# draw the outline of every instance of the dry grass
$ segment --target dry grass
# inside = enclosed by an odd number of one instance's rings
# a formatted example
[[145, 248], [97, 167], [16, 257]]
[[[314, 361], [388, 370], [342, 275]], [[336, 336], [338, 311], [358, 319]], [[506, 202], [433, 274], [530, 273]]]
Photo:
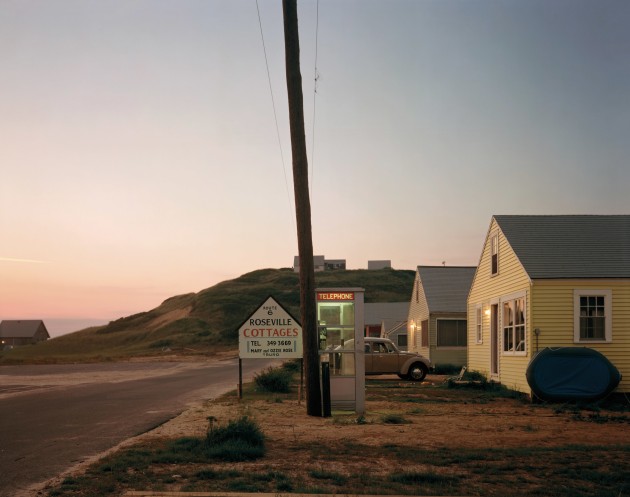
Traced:
[[[627, 476], [630, 472], [630, 415], [628, 409], [608, 413], [605, 408], [597, 412], [607, 422], [592, 422], [584, 411], [574, 406], [535, 406], [522, 399], [505, 396], [504, 392], [446, 388], [442, 377], [429, 375], [423, 384], [390, 380], [368, 380], [366, 413], [363, 419], [351, 412], [334, 412], [332, 418], [307, 417], [304, 404], [298, 404], [294, 394], [265, 394], [246, 390], [244, 400], [240, 402], [232, 395], [196, 408], [140, 438], [134, 447], [125, 449], [51, 489], [49, 495], [64, 496], [120, 495], [124, 490], [160, 490], [333, 493], [341, 494], [478, 495], [517, 495], [540, 496], [624, 496], [630, 491]], [[178, 464], [166, 463], [163, 455], [173, 441], [183, 437], [204, 437], [208, 427], [208, 418], [212, 417], [214, 423], [223, 424], [245, 415], [256, 421], [266, 436], [267, 453], [262, 459], [244, 462], [212, 462], [187, 459]], [[404, 419], [405, 423], [390, 423], [390, 419]]]

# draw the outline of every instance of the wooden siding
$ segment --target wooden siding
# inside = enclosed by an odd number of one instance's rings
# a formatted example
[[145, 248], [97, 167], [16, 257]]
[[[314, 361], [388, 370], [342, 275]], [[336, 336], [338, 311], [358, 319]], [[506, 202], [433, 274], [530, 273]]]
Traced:
[[[524, 374], [533, 354], [544, 347], [587, 346], [605, 354], [624, 376], [617, 392], [630, 392], [630, 279], [563, 279], [531, 281], [493, 219], [486, 239], [468, 299], [468, 366], [470, 370], [479, 371], [490, 378], [491, 344], [490, 317], [484, 313], [493, 304], [518, 293], [525, 293], [526, 317], [526, 354], [521, 356], [504, 354], [502, 348], [501, 310], [499, 308], [499, 330], [498, 380], [508, 388], [531, 393]], [[610, 290], [612, 295], [612, 341], [608, 343], [574, 343], [574, 293], [575, 289], [590, 290]], [[495, 233], [499, 233], [499, 270], [496, 276], [490, 275], [490, 238]], [[482, 344], [476, 343], [476, 307], [482, 304]], [[535, 328], [541, 331], [537, 338], [534, 333]]]
[[[428, 319], [429, 311], [426, 297], [420, 281], [418, 272], [417, 270], [410, 302], [408, 321], [408, 350], [412, 352], [416, 352], [426, 357], [431, 360], [429, 347], [421, 347], [420, 326], [422, 321]], [[411, 332], [412, 319], [415, 324], [416, 328], [415, 334]]]
[[[532, 289], [532, 330], [536, 328], [540, 329], [538, 344], [539, 349], [546, 347], [587, 346], [604, 354], [620, 371], [623, 377], [617, 391], [622, 392], [630, 392], [630, 280], [624, 279], [572, 280], [535, 280]], [[574, 289], [611, 290], [612, 294], [612, 341], [608, 343], [574, 343]], [[534, 342], [533, 347], [535, 352], [536, 347]]]
[[[523, 267], [493, 219], [487, 235], [468, 299], [468, 368], [472, 371], [478, 371], [490, 378], [491, 345], [490, 340], [490, 320], [484, 311], [502, 298], [521, 292], [525, 293], [526, 317], [526, 355], [520, 356], [503, 354], [501, 343], [502, 334], [499, 309], [499, 348], [498, 381], [510, 388], [530, 393], [524, 372], [530, 358], [531, 350], [530, 280]], [[498, 274], [491, 276], [491, 263], [490, 240], [495, 233], [499, 234]], [[482, 304], [483, 342], [479, 345], [476, 340], [476, 308], [477, 304]]]

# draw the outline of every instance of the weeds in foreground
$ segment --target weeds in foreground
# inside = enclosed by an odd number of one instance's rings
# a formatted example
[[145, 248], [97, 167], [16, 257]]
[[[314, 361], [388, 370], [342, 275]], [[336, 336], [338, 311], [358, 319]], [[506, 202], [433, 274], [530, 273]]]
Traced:
[[[534, 497], [585, 497], [594, 495], [616, 497], [628, 494], [627, 476], [630, 472], [630, 445], [608, 446], [589, 446], [571, 445], [556, 447], [496, 449], [450, 448], [429, 449], [413, 445], [397, 445], [369, 446], [349, 441], [335, 445], [311, 444], [300, 449], [308, 452], [313, 461], [325, 459], [326, 465], [295, 468], [288, 459], [285, 466], [292, 471], [290, 475], [281, 470], [257, 472], [229, 467], [224, 463], [195, 455], [195, 445], [181, 440], [173, 445], [163, 443], [150, 448], [132, 448], [112, 456], [79, 477], [66, 478], [61, 485], [48, 493], [50, 497], [96, 497], [117, 494], [129, 489], [268, 493], [283, 492], [345, 494], [452, 495], [513, 495], [513, 489], [519, 487], [519, 495]], [[362, 469], [352, 474], [333, 470], [336, 461], [364, 460], [366, 453], [374, 460], [387, 460], [391, 468], [409, 468], [405, 471], [383, 468], [374, 471]], [[163, 454], [178, 453], [188, 463], [177, 466], [177, 479]]]
[[[48, 492], [50, 497], [102, 497], [123, 494], [126, 490], [140, 489], [169, 491], [285, 493], [436, 495], [477, 495], [481, 496], [512, 495], [517, 487], [519, 495], [530, 497], [617, 497], [630, 495], [626, 476], [630, 473], [630, 445], [530, 447], [483, 449], [460, 447], [429, 448], [416, 443], [371, 445], [362, 444], [359, 437], [338, 440], [334, 443], [297, 444], [313, 463], [297, 468], [289, 453], [285, 459], [274, 458], [274, 471], [268, 470], [267, 459], [253, 467], [247, 459], [248, 451], [231, 442], [237, 433], [254, 445], [264, 445], [264, 435], [248, 418], [242, 418], [224, 426], [215, 418], [207, 419], [212, 423], [206, 438], [189, 438], [151, 443], [124, 450], [103, 460], [82, 475], [66, 479]], [[391, 401], [403, 390], [424, 403], [476, 402], [479, 398], [501, 397], [504, 392], [493, 390], [449, 389], [444, 384], [434, 388], [400, 388], [384, 391]], [[368, 422], [364, 416], [336, 414], [332, 424], [360, 424]], [[227, 442], [228, 450], [243, 462], [229, 462], [231, 455], [213, 455], [209, 448], [211, 441], [214, 446]], [[583, 414], [609, 418], [606, 422], [614, 421], [608, 412], [592, 408]], [[526, 432], [539, 430], [533, 420], [521, 429]], [[410, 416], [408, 403], [400, 403], [405, 416]], [[373, 465], [373, 461], [387, 461], [386, 465]], [[396, 427], [381, 426], [385, 432]], [[375, 418], [368, 420], [373, 425], [377, 422]]]
[[262, 372], [255, 375], [254, 380], [255, 385], [261, 390], [273, 393], [289, 393], [292, 379], [294, 374], [291, 370], [284, 368], [278, 368], [270, 367]]
[[326, 480], [330, 481], [333, 485], [339, 486], [343, 485], [347, 482], [348, 478], [342, 474], [332, 471], [328, 471], [321, 469], [310, 470], [309, 475], [313, 478], [319, 480]]
[[390, 413], [392, 414], [386, 414], [382, 416], [381, 417], [381, 421], [385, 424], [408, 424], [412, 422], [408, 420], [401, 415], [399, 414]]

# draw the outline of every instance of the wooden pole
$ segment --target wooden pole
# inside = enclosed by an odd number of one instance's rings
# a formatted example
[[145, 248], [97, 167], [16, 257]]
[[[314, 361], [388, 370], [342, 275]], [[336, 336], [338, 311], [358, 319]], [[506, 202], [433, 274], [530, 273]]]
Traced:
[[299, 258], [300, 292], [300, 307], [303, 331], [303, 353], [305, 376], [307, 414], [313, 416], [322, 416], [322, 403], [320, 387], [318, 341], [315, 302], [315, 280], [313, 262], [313, 252], [310, 203], [308, 183], [308, 166], [304, 125], [302, 82], [299, 59], [299, 44], [297, 10], [297, 0], [283, 0], [284, 31], [285, 41], [285, 57], [292, 151], [293, 173]]
[[242, 384], [243, 386], [242, 377], [242, 360], [239, 356], [238, 368], [239, 376], [239, 381], [237, 391], [239, 401], [241, 398], [242, 400]]

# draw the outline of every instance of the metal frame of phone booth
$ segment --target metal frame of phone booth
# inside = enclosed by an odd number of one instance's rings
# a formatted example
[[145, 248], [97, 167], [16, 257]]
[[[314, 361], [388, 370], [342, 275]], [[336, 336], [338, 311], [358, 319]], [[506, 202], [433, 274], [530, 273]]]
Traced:
[[365, 408], [364, 319], [364, 288], [319, 288], [315, 290], [317, 312], [320, 360], [328, 363], [331, 405], [333, 409], [354, 410], [358, 414], [364, 414]]

